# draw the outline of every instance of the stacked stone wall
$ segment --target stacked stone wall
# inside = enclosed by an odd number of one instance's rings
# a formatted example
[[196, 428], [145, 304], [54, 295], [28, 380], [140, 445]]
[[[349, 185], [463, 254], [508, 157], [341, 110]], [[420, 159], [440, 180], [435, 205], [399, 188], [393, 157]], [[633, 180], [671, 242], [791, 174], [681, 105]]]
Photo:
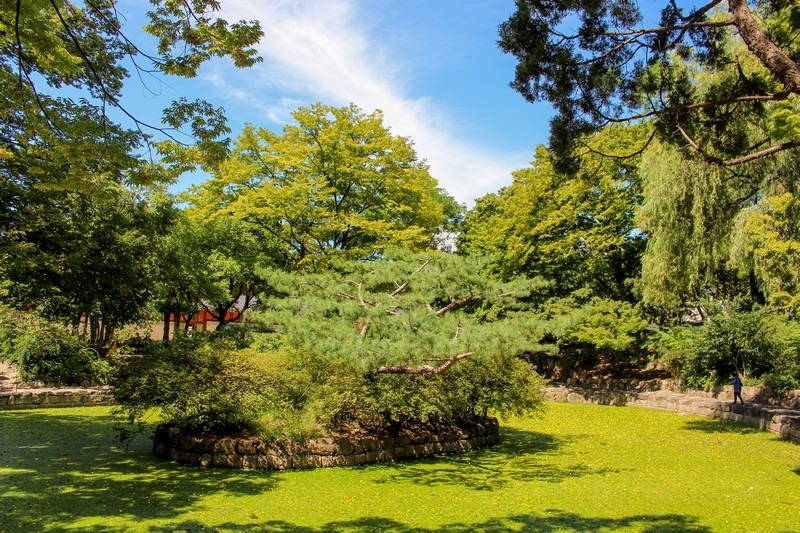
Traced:
[[495, 444], [499, 436], [499, 425], [496, 419], [488, 418], [484, 422], [423, 436], [401, 435], [376, 438], [319, 438], [301, 442], [285, 439], [270, 441], [254, 437], [241, 437], [196, 436], [184, 434], [175, 427], [160, 426], [156, 431], [154, 439], [154, 452], [157, 456], [183, 463], [212, 467], [272, 470], [303, 469], [339, 466], [347, 466], [464, 452]]
[[682, 414], [693, 415], [726, 420], [759, 428], [800, 443], [800, 411], [776, 404], [749, 403], [759, 396], [757, 388], [753, 387], [748, 396], [746, 387], [743, 395], [748, 404], [731, 404], [732, 398], [714, 397], [709, 394], [682, 394], [666, 390], [628, 390], [592, 389], [577, 387], [556, 386], [543, 389], [544, 396], [548, 401], [574, 403], [590, 403], [606, 405], [626, 405], [644, 408], [673, 411]]
[[0, 410], [14, 410], [59, 407], [70, 407], [103, 406], [111, 405], [113, 396], [109, 387], [84, 388], [46, 388], [11, 390], [0, 391]]

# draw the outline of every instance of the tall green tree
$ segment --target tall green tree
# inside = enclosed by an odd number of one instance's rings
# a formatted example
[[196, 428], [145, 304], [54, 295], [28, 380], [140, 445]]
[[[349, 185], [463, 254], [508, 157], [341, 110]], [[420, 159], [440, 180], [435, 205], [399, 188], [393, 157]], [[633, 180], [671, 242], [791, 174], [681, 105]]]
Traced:
[[[605, 158], [590, 151], [584, 151], [581, 171], [575, 175], [560, 174], [554, 167], [551, 155], [544, 147], [540, 146], [530, 167], [513, 172], [513, 183], [507, 188], [478, 200], [474, 209], [468, 213], [460, 246], [463, 252], [487, 254], [496, 258], [497, 269], [504, 275], [524, 274], [529, 277], [541, 277], [551, 283], [551, 296], [564, 296], [578, 289], [587, 288], [595, 295], [619, 300], [634, 301], [632, 286], [639, 273], [639, 259], [644, 247], [644, 238], [634, 222], [634, 215], [642, 200], [642, 192], [636, 166], [637, 159], [621, 159]], [[629, 144], [646, 132], [646, 127], [609, 128], [593, 138], [587, 146], [595, 152], [623, 153]]]
[[[152, 125], [131, 114], [120, 97], [132, 69], [142, 72], [193, 77], [202, 63], [213, 57], [230, 56], [237, 66], [246, 67], [260, 60], [251, 47], [262, 35], [258, 22], [229, 24], [216, 16], [221, 6], [214, 0], [187, 2], [152, 0], [145, 31], [157, 39], [150, 53], [147, 43], [131, 41], [118, 5], [112, 1], [81, 3], [37, 0], [30, 2], [6, 2], [0, 5], [0, 254], [2, 258], [3, 299], [19, 307], [36, 309], [51, 318], [89, 325], [89, 336], [97, 347], [104, 345], [115, 327], [140, 317], [152, 291], [154, 257], [172, 212], [171, 205], [149, 196], [151, 186], [171, 180], [175, 174], [136, 153], [148, 144], [148, 132], [159, 131], [178, 140], [177, 128], [189, 123], [188, 133], [210, 153], [225, 154], [228, 141], [218, 138], [228, 131], [221, 111], [206, 102], [180, 99], [163, 113], [163, 125]], [[111, 116], [113, 107], [128, 119], [117, 123]]]
[[643, 155], [640, 169], [644, 184], [644, 201], [638, 216], [639, 224], [648, 236], [648, 247], [643, 259], [642, 296], [646, 303], [665, 309], [678, 309], [683, 305], [709, 297], [731, 299], [738, 295], [745, 296], [757, 303], [764, 303], [767, 297], [792, 290], [792, 277], [786, 277], [785, 271], [796, 259], [796, 252], [790, 243], [794, 240], [793, 225], [780, 211], [791, 212], [791, 200], [797, 192], [797, 155], [789, 152], [743, 165], [732, 171], [711, 163], [687, 157], [669, 143], [654, 142]]
[[14, 206], [12, 219], [0, 242], [0, 276], [4, 300], [21, 309], [31, 309], [48, 318], [70, 325], [95, 348], [103, 353], [107, 348], [115, 330], [123, 325], [140, 321], [153, 293], [161, 243], [174, 217], [174, 209], [170, 203], [139, 196], [121, 187], [105, 191], [103, 196], [66, 190], [41, 190], [34, 188], [23, 195], [24, 200]]
[[418, 159], [410, 139], [391, 135], [379, 110], [367, 115], [354, 105], [338, 108], [319, 104], [293, 112], [296, 124], [286, 125], [280, 135], [264, 128], [247, 127], [237, 139], [231, 157], [213, 169], [213, 178], [192, 191], [190, 198], [199, 216], [230, 215], [244, 221], [279, 249], [285, 266], [292, 268], [315, 268], [332, 256], [363, 258], [375, 257], [388, 246], [402, 246], [417, 249], [429, 247], [438, 228], [457, 215], [452, 199], [446, 196], [429, 173], [426, 164]]
[[576, 166], [574, 151], [584, 137], [613, 122], [652, 118], [657, 126], [653, 133], [677, 143], [715, 165], [734, 166], [800, 146], [799, 110], [800, 84], [800, 48], [795, 37], [800, 25], [800, 9], [795, 1], [749, 2], [745, 0], [715, 0], [685, 9], [674, 2], [664, 2], [659, 21], [644, 21], [638, 4], [626, 0], [516, 0], [517, 11], [500, 27], [500, 47], [520, 60], [512, 86], [530, 101], [544, 100], [553, 104], [557, 113], [551, 124], [550, 147], [562, 169]]
[[205, 309], [218, 323], [217, 329], [223, 328], [229, 322], [238, 320], [245, 312], [260, 303], [259, 296], [271, 289], [268, 273], [274, 260], [266, 248], [242, 221], [229, 217], [217, 217], [206, 220], [183, 217], [168, 238], [168, 260], [171, 265], [161, 282], [165, 309], [179, 313], [184, 312], [190, 317], [196, 310]]

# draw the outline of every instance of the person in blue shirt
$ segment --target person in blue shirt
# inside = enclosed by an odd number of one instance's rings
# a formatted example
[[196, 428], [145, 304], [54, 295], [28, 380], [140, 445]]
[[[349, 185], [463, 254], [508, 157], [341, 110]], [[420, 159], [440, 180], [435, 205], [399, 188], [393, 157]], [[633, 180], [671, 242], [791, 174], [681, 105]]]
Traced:
[[736, 404], [737, 397], [743, 405], [744, 403], [743, 399], [741, 395], [742, 386], [742, 382], [740, 378], [737, 373], [733, 373], [731, 382], [733, 386], [734, 396], [734, 404]]

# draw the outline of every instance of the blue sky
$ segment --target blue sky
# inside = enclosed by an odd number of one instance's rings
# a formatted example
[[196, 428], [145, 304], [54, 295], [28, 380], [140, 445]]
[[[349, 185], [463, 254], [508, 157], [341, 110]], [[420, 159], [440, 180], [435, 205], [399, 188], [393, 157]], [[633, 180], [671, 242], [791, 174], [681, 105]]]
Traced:
[[[497, 26], [514, 11], [513, 0], [274, 0], [260, 3], [251, 0], [223, 0], [223, 17], [230, 21], [259, 19], [266, 34], [257, 49], [265, 61], [253, 68], [239, 71], [226, 60], [215, 60], [204, 66], [196, 80], [154, 79], [131, 79], [126, 90], [126, 104], [138, 113], [151, 114], [154, 122], [170, 101], [181, 96], [204, 98], [225, 108], [235, 136], [245, 123], [280, 131], [294, 109], [317, 101], [338, 106], [353, 102], [367, 113], [380, 108], [392, 133], [413, 139], [419, 158], [427, 160], [432, 174], [455, 199], [471, 206], [474, 199], [510, 183], [512, 171], [528, 165], [537, 144], [546, 143], [551, 112], [548, 104], [529, 104], [507, 86], [513, 77], [515, 58], [503, 54], [497, 46]], [[141, 21], [143, 1], [130, 0], [119, 5], [133, 26]], [[185, 177], [177, 187], [182, 190], [205, 177], [196, 175]]]

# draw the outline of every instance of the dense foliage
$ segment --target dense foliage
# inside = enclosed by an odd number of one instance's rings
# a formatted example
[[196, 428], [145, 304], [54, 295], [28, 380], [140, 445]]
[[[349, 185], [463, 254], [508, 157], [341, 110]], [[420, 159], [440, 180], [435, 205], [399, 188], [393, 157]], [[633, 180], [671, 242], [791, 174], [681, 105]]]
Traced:
[[[436, 230], [458, 215], [459, 207], [437, 185], [424, 162], [419, 160], [410, 140], [390, 134], [379, 110], [367, 114], [354, 105], [338, 108], [318, 103], [293, 112], [294, 124], [286, 125], [280, 135], [264, 128], [247, 127], [237, 139], [229, 158], [210, 167], [214, 177], [192, 191], [190, 198], [195, 206], [194, 217], [232, 216], [245, 222], [280, 255], [281, 262], [286, 268], [316, 269], [331, 257], [374, 258], [388, 246], [401, 246], [416, 249], [431, 247]], [[190, 158], [193, 152], [177, 151]]]
[[224, 432], [247, 430], [271, 436], [285, 433], [302, 436], [345, 428], [380, 429], [412, 423], [450, 423], [492, 413], [521, 414], [539, 409], [541, 380], [529, 364], [517, 357], [528, 344], [522, 332], [525, 322], [518, 300], [530, 292], [522, 285], [512, 290], [485, 278], [474, 260], [433, 252], [422, 256], [395, 251], [375, 262], [348, 261], [334, 263], [328, 272], [312, 274], [273, 274], [277, 294], [265, 304], [260, 319], [270, 331], [242, 336], [226, 335], [209, 343], [204, 338], [180, 339], [168, 346], [152, 345], [145, 356], [123, 365], [115, 379], [116, 399], [129, 421], [141, 420], [150, 409], [159, 408], [165, 420], [191, 430]]
[[106, 383], [111, 375], [111, 365], [84, 341], [73, 334], [61, 324], [41, 320], [32, 315], [0, 307], [0, 359], [16, 365], [22, 378], [28, 382], [41, 381], [52, 384], [65, 385], [76, 385], [87, 382]]

